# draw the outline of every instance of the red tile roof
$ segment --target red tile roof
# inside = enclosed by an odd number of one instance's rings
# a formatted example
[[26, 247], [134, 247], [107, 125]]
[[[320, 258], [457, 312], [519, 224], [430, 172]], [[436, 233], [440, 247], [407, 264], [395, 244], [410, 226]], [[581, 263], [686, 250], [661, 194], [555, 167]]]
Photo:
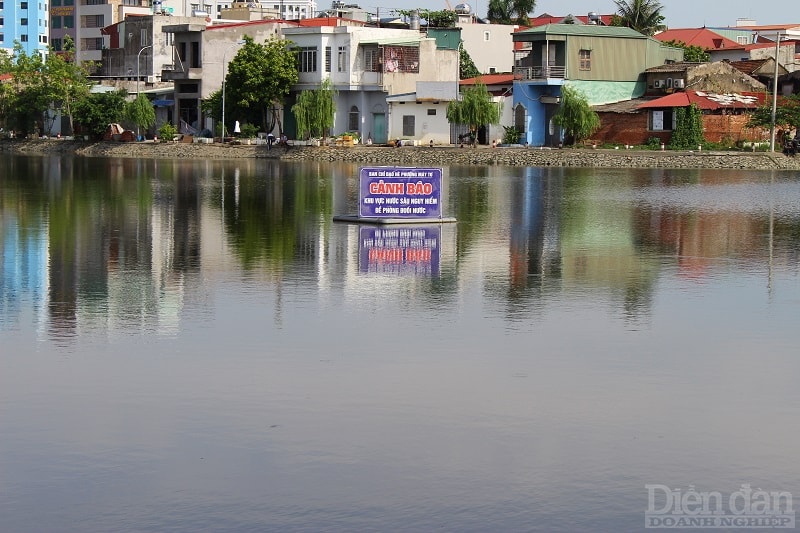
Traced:
[[674, 41], [678, 42], [682, 42], [690, 46], [697, 46], [706, 51], [727, 50], [744, 50], [744, 46], [732, 40], [722, 36], [706, 28], [692, 28], [690, 29], [670, 29], [656, 34], [653, 37], [662, 42]]
[[485, 74], [477, 77], [460, 80], [459, 84], [467, 86], [472, 85], [479, 81], [488, 87], [494, 85], [505, 85], [512, 84], [515, 79], [521, 79], [520, 76], [510, 73], [501, 73], [497, 74]]

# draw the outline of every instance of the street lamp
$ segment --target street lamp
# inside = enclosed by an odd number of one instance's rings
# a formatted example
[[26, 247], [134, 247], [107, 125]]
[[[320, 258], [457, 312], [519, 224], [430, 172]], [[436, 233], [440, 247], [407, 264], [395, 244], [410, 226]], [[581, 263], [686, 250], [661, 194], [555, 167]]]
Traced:
[[773, 84], [773, 99], [771, 113], [770, 148], [770, 152], [774, 152], [775, 144], [776, 113], [777, 103], [778, 71], [779, 64], [778, 62], [780, 46], [781, 35], [779, 32], [776, 36], [775, 61]]
[[[136, 96], [137, 101], [139, 96], [140, 72], [140, 56], [143, 51], [149, 48], [152, 48], [152, 45], [147, 45], [142, 47], [137, 54], [137, 75]], [[139, 139], [139, 126], [137, 122], [136, 140], [138, 143]]]
[[[226, 60], [225, 60], [228, 49], [227, 48], [223, 51], [222, 62], [222, 130], [221, 134], [223, 144], [225, 141], [225, 100]], [[239, 40], [232, 44], [237, 45], [245, 44], [245, 40]]]
[[136, 89], [137, 99], [139, 94], [140, 72], [140, 56], [143, 51], [149, 48], [152, 48], [152, 45], [146, 45], [140, 49], [137, 55], [137, 84]]

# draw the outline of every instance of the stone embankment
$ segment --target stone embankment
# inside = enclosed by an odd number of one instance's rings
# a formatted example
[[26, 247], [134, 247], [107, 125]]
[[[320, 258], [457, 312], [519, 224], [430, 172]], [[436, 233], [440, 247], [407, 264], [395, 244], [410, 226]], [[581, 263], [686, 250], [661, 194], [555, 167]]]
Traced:
[[287, 149], [280, 147], [267, 148], [261, 145], [240, 145], [172, 143], [159, 143], [83, 142], [63, 140], [5, 140], [0, 143], [0, 152], [6, 153], [40, 155], [76, 155], [89, 157], [195, 159], [219, 159], [268, 158], [286, 160], [345, 161], [371, 165], [428, 166], [481, 165], [628, 168], [700, 168], [786, 170], [800, 170], [800, 157], [787, 157], [781, 153], [723, 152], [688, 152], [632, 150], [610, 150], [583, 148], [562, 150], [515, 147], [497, 147], [460, 148], [451, 146], [393, 148], [378, 146], [330, 147], [312, 147], [300, 146]]

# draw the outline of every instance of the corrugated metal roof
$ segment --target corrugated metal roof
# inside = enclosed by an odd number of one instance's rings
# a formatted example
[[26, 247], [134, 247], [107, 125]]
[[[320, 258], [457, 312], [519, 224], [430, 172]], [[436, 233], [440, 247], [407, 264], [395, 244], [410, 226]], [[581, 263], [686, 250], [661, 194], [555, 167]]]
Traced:
[[753, 109], [765, 103], [765, 93], [743, 93], [719, 94], [688, 90], [684, 92], [678, 92], [641, 104], [638, 109], [686, 107], [695, 104], [698, 108], [706, 110], [715, 110], [723, 108], [730, 109]]
[[406, 37], [372, 38], [361, 40], [359, 44], [375, 44], [381, 46], [393, 45], [396, 46], [419, 46], [422, 36], [418, 38], [412, 37]]
[[563, 24], [546, 24], [546, 25], [517, 32], [513, 34], [514, 40], [527, 40], [523, 37], [555, 35], [564, 36], [593, 36], [627, 38], [647, 39], [648, 37], [630, 28], [624, 27], [589, 25]]

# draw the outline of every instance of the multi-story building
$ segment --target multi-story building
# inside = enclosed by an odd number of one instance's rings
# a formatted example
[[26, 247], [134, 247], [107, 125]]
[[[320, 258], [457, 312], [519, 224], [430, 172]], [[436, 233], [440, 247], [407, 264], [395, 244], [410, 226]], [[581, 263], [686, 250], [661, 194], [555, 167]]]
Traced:
[[110, 47], [110, 38], [102, 32], [104, 28], [124, 20], [127, 15], [149, 15], [153, 12], [148, 0], [77, 0], [78, 4], [76, 12], [77, 23], [76, 34], [76, 61], [80, 63], [91, 61], [100, 63], [102, 59], [102, 49]]
[[44, 56], [48, 53], [49, 36], [48, 5], [47, 0], [0, 0], [0, 50], [13, 51], [14, 43], [18, 41], [27, 55], [38, 53]]
[[521, 43], [525, 48], [516, 52], [514, 72], [520, 78], [514, 82], [514, 127], [523, 133], [523, 140], [533, 146], [556, 145], [563, 140], [562, 133], [552, 121], [561, 103], [561, 88], [567, 84], [583, 93], [590, 105], [605, 104], [638, 98], [646, 92], [646, 68], [683, 60], [683, 49], [671, 47], [629, 28], [593, 25], [549, 24], [544, 26], [515, 33], [513, 39], [515, 43]]

